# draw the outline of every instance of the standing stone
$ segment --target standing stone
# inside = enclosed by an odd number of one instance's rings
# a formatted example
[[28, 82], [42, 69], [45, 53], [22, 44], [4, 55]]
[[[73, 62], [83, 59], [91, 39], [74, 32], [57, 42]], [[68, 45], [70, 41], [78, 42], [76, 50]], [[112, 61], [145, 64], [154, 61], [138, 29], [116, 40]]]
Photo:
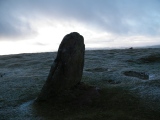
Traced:
[[54, 100], [54, 97], [62, 92], [66, 89], [70, 88], [80, 83], [82, 77], [84, 62], [84, 54], [85, 50], [84, 39], [79, 33], [75, 32], [68, 34], [63, 38], [58, 50], [57, 56], [52, 65], [47, 79], [45, 84], [44, 85], [39, 96], [38, 95], [37, 101], [43, 101], [48, 100], [53, 98]]

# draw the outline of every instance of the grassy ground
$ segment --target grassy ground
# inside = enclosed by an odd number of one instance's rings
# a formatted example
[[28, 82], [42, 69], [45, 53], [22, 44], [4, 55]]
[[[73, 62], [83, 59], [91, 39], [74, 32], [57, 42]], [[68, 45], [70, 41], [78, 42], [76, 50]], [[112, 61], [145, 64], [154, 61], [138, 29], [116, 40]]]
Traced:
[[[86, 84], [90, 86], [96, 86], [100, 88], [99, 92], [99, 96], [89, 102], [89, 104], [81, 105], [76, 104], [72, 98], [76, 98], [86, 91], [71, 91], [63, 96], [60, 96], [54, 103], [39, 104], [35, 104], [34, 101], [38, 95], [46, 79], [51, 65], [57, 53], [26, 54], [22, 55], [0, 56], [0, 120], [25, 120], [23, 119], [34, 120], [160, 120], [160, 100], [159, 71], [159, 49], [140, 49], [138, 50], [122, 50], [86, 51], [85, 60], [84, 72], [82, 81]], [[144, 72], [151, 76], [151, 79], [145, 80], [133, 76], [125, 76], [123, 72], [128, 71]], [[149, 57], [153, 52], [157, 56], [152, 59]]]

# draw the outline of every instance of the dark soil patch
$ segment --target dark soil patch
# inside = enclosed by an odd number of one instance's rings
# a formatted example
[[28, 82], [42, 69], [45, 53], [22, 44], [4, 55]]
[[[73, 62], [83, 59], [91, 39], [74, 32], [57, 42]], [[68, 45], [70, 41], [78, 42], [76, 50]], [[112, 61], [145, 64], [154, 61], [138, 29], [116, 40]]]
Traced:
[[140, 72], [132, 71], [125, 71], [123, 74], [127, 76], [134, 77], [136, 77], [140, 79], [147, 80], [149, 79], [149, 75], [144, 72]]

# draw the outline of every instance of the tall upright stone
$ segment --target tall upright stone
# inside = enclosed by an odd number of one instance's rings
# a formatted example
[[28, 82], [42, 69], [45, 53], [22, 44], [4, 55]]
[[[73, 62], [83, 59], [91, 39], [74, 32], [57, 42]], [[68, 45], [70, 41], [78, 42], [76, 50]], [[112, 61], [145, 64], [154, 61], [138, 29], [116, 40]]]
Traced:
[[39, 97], [38, 95], [37, 101], [43, 101], [54, 98], [54, 97], [62, 92], [66, 89], [70, 88], [80, 83], [82, 77], [84, 62], [84, 54], [85, 50], [84, 39], [79, 33], [75, 32], [68, 34], [63, 38], [58, 50], [57, 56], [52, 65], [47, 79], [41, 91]]

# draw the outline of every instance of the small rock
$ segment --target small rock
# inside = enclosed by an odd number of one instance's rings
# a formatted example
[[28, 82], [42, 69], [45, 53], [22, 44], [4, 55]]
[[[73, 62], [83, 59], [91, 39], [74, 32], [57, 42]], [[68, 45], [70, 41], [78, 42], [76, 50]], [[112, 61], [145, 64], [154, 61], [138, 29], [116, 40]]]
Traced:
[[0, 73], [0, 77], [3, 77], [5, 74], [6, 73]]

